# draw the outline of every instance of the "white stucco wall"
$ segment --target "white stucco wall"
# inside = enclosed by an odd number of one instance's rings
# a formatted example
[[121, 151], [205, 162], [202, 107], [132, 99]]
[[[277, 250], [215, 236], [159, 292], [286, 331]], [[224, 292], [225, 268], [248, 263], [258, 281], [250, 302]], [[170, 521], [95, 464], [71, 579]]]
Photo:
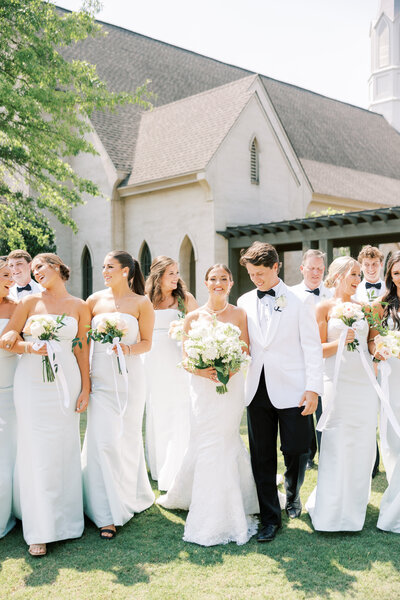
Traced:
[[152, 259], [159, 255], [166, 255], [178, 260], [181, 244], [187, 234], [193, 244], [196, 261], [196, 296], [199, 302], [205, 301], [206, 295], [203, 279], [206, 269], [214, 263], [215, 249], [215, 230], [213, 210], [213, 203], [208, 200], [203, 187], [199, 184], [192, 184], [171, 189], [161, 190], [145, 194], [125, 197], [125, 249], [137, 258], [144, 241], [148, 244], [151, 253]]

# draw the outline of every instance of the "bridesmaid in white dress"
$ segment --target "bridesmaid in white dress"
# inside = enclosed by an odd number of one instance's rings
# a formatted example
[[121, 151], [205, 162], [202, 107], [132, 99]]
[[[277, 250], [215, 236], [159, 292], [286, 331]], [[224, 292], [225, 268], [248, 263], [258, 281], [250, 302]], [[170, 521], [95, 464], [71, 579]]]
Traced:
[[[25, 332], [25, 341], [16, 341], [12, 351], [22, 354], [15, 373], [14, 396], [17, 419], [17, 452], [14, 494], [15, 514], [22, 519], [24, 540], [28, 543], [30, 555], [43, 556], [46, 552], [46, 543], [80, 537], [84, 527], [80, 460], [79, 413], [86, 409], [89, 396], [89, 369], [87, 343], [76, 345], [72, 353], [72, 343], [76, 336], [84, 340], [89, 322], [89, 309], [81, 299], [71, 296], [66, 289], [65, 284], [69, 277], [69, 268], [53, 253], [38, 254], [33, 260], [32, 267], [36, 281], [44, 288], [43, 292], [24, 297], [19, 303], [5, 331]], [[64, 315], [64, 325], [58, 332], [60, 348], [55, 355], [58, 370], [54, 382], [43, 381], [42, 357], [48, 354], [45, 344], [37, 350], [36, 341], [30, 334], [30, 318], [36, 315], [49, 315], [55, 320], [57, 316]], [[63, 387], [62, 372], [68, 384], [67, 390]]]
[[104, 258], [103, 275], [107, 289], [95, 293], [87, 299], [92, 316], [92, 329], [102, 316], [119, 314], [128, 325], [128, 334], [124, 336], [120, 345], [125, 358], [128, 375], [128, 389], [117, 369], [116, 347], [112, 356], [107, 353], [110, 344], [94, 343], [91, 371], [92, 388], [88, 413], [88, 421], [82, 457], [83, 471], [84, 506], [85, 513], [100, 529], [100, 538], [111, 539], [116, 535], [116, 526], [122, 526], [136, 514], [148, 508], [154, 503], [154, 494], [151, 488], [146, 469], [142, 436], [142, 426], [145, 398], [145, 377], [140, 355], [150, 350], [154, 320], [154, 313], [151, 303], [144, 295], [144, 280], [138, 262], [125, 251], [113, 251]]
[[368, 365], [372, 370], [372, 363], [367, 347], [368, 325], [365, 320], [359, 322], [356, 335], [359, 342], [359, 351], [347, 351], [347, 344], [355, 340], [355, 331], [349, 328], [345, 340], [346, 344], [341, 358], [337, 383], [336, 394], [333, 387], [335, 365], [340, 335], [343, 330], [341, 320], [331, 317], [331, 312], [336, 302], [351, 302], [360, 281], [360, 264], [350, 257], [339, 257], [331, 264], [325, 286], [335, 288], [334, 298], [318, 304], [316, 311], [325, 360], [324, 373], [324, 382], [323, 409], [329, 411], [325, 427], [322, 433], [321, 449], [319, 461], [317, 486], [306, 503], [314, 528], [319, 531], [360, 531], [363, 527], [370, 492], [371, 478], [376, 448], [375, 435], [377, 419], [377, 396], [362, 364], [360, 353], [364, 352], [368, 361]]
[[[382, 417], [381, 419], [381, 440], [382, 456], [389, 486], [385, 491], [381, 500], [380, 511], [377, 527], [382, 530], [400, 533], [400, 439], [388, 420], [385, 434], [382, 430]], [[384, 296], [373, 304], [373, 310], [391, 330], [400, 330], [400, 252], [398, 251], [391, 256], [388, 262], [385, 280], [387, 292]], [[390, 404], [398, 423], [400, 423], [400, 359], [392, 357], [387, 360], [391, 370], [388, 382], [388, 394]], [[372, 328], [371, 335], [370, 349], [378, 360], [385, 360], [375, 349], [374, 339], [378, 332]]]
[[185, 314], [197, 308], [198, 304], [192, 295], [186, 291], [185, 285], [179, 276], [178, 264], [172, 259], [165, 256], [159, 256], [153, 260], [146, 284], [146, 292], [155, 310], [155, 321], [152, 348], [144, 357], [147, 387], [146, 412], [146, 454], [152, 478], [158, 481], [158, 489], [167, 491], [181, 465], [189, 441], [190, 425], [190, 400], [188, 374], [176, 365], [182, 360], [181, 344], [169, 337], [168, 333], [171, 322], [177, 320], [180, 314]]
[[[228, 393], [221, 395], [216, 393], [217, 374], [214, 368], [196, 370], [191, 376], [191, 395], [193, 407], [192, 424], [189, 445], [181, 468], [167, 494], [157, 499], [158, 504], [171, 509], [189, 509], [183, 540], [206, 546], [235, 542], [244, 545], [257, 531], [257, 522], [251, 515], [260, 511], [249, 456], [239, 433], [240, 423], [244, 408], [244, 381], [242, 373], [232, 374], [228, 386]], [[215, 265], [206, 272], [206, 283], [209, 293], [208, 303], [186, 316], [184, 331], [188, 332], [194, 320], [208, 315], [210, 320], [215, 317], [220, 321], [233, 323], [241, 329], [241, 339], [249, 343], [245, 311], [228, 303], [227, 298], [233, 284], [231, 272], [225, 265]]]
[[[17, 356], [7, 351], [7, 346], [11, 347], [11, 343], [6, 341], [0, 344], [0, 366], [0, 538], [4, 537], [12, 528], [16, 524], [12, 509], [12, 501], [13, 473], [15, 464], [16, 446], [16, 418], [13, 397], [13, 387], [14, 375], [17, 364]], [[10, 269], [7, 265], [6, 257], [0, 257], [0, 335], [8, 323], [16, 307], [17, 303], [8, 296], [10, 288], [14, 285]]]

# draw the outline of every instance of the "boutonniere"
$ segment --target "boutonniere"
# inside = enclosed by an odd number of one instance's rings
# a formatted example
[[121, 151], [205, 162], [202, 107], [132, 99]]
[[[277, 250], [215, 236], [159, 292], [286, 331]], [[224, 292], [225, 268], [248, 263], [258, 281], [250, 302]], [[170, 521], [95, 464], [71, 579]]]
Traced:
[[287, 300], [286, 296], [283, 294], [276, 298], [275, 303], [274, 310], [278, 312], [282, 312], [283, 309], [286, 308], [287, 304]]

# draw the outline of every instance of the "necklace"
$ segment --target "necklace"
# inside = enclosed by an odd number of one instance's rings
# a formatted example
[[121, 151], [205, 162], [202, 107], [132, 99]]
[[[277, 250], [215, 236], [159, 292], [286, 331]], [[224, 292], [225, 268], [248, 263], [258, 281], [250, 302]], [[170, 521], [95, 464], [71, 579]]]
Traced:
[[228, 305], [228, 303], [227, 301], [225, 305], [222, 309], [218, 310], [214, 310], [210, 308], [207, 304], [205, 306], [206, 310], [212, 314], [217, 315], [217, 314], [221, 314], [224, 310], [225, 311]]

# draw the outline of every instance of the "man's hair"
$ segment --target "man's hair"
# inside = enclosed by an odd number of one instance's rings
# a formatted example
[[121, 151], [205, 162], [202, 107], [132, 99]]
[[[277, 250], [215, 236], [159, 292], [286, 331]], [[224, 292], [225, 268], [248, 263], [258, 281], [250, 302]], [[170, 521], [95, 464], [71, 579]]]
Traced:
[[379, 248], [371, 246], [372, 245], [367, 245], [363, 247], [358, 256], [358, 262], [362, 264], [362, 261], [367, 258], [369, 259], [373, 259], [378, 258], [382, 263], [384, 259], [384, 255], [379, 249]]
[[325, 265], [326, 261], [326, 254], [323, 252], [317, 249], [309, 249], [303, 254], [302, 263], [300, 264], [304, 265], [308, 258], [310, 258], [314, 257], [323, 259]]
[[255, 242], [247, 249], [243, 249], [241, 252], [240, 265], [245, 266], [249, 263], [256, 266], [261, 266], [272, 268], [275, 263], [279, 263], [279, 257], [275, 248], [270, 243]]
[[11, 251], [8, 256], [8, 260], [21, 258], [25, 259], [27, 263], [28, 263], [32, 262], [32, 258], [28, 252], [24, 250], [18, 249]]

